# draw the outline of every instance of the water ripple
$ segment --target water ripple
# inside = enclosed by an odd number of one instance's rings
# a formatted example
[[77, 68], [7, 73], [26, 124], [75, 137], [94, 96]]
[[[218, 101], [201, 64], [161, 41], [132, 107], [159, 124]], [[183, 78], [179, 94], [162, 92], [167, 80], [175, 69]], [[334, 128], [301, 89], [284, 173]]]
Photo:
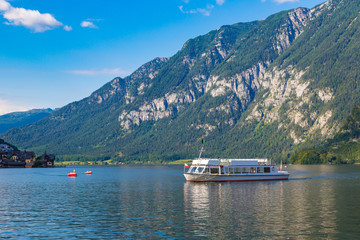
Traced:
[[[66, 168], [44, 169], [0, 169], [0, 239], [7, 239], [150, 239], [164, 238], [169, 239], [207, 238], [232, 239], [354, 239], [360, 237], [360, 212], [357, 207], [360, 197], [360, 166], [290, 166], [288, 170], [292, 176], [288, 181], [227, 183], [203, 183], [197, 184], [185, 183], [181, 167], [98, 167], [91, 169], [95, 173], [91, 176], [80, 175], [76, 178], [69, 178], [65, 175], [71, 170]], [[77, 168], [79, 173], [89, 169]]]

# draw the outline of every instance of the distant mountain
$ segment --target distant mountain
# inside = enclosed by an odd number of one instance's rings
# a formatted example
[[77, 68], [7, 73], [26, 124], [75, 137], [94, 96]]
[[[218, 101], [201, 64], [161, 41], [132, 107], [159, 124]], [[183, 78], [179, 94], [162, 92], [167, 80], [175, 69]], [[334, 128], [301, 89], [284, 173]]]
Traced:
[[0, 115], [0, 133], [3, 133], [12, 128], [15, 128], [25, 126], [25, 125], [33, 123], [43, 118], [48, 116], [54, 112], [55, 111], [49, 108], [47, 109], [35, 109], [27, 111], [21, 112], [17, 112], [9, 113], [4, 115]]
[[205, 156], [218, 157], [270, 157], [276, 160], [288, 160], [290, 155], [301, 149], [316, 146], [324, 146], [326, 139], [334, 136], [355, 103], [360, 101], [360, 69], [358, 65], [360, 50], [360, 2], [348, 0], [331, 0], [312, 9], [300, 8], [275, 14], [264, 20], [224, 26], [207, 34], [187, 41], [181, 50], [170, 58], [157, 58], [145, 64], [127, 78], [116, 78], [83, 100], [69, 104], [48, 117], [28, 126], [10, 130], [0, 137], [21, 147], [41, 152], [46, 150], [61, 155], [97, 156], [125, 161], [139, 160], [144, 161], [159, 159], [166, 160], [195, 157], [201, 145], [201, 139], [206, 138]]

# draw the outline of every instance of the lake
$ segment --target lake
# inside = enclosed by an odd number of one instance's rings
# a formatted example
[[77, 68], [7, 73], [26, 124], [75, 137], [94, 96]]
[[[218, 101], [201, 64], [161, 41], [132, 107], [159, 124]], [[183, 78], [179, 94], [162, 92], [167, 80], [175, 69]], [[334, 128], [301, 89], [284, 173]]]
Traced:
[[[0, 238], [27, 239], [170, 239], [216, 239], [360, 239], [360, 166], [349, 165], [341, 166], [318, 165], [316, 166], [289, 166], [290, 180], [284, 181], [213, 183], [185, 183], [182, 166], [124, 166], [114, 167], [98, 166], [76, 167], [78, 178], [70, 178], [66, 175], [74, 168], [31, 169], [0, 169]], [[92, 170], [94, 175], [84, 175], [85, 170]]]

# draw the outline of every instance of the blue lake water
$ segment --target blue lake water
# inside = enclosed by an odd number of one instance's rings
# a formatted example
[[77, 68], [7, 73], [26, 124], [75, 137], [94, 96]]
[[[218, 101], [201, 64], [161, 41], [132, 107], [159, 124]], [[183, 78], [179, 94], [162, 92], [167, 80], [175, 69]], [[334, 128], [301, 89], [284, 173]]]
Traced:
[[[186, 183], [182, 174], [184, 168], [166, 166], [76, 167], [78, 178], [70, 178], [66, 175], [74, 168], [30, 169], [0, 169], [0, 238], [23, 239], [184, 239], [192, 238], [197, 239], [348, 239], [360, 239], [360, 166], [329, 166], [291, 166], [287, 169], [290, 173], [290, 180], [286, 181], [216, 183]], [[93, 170], [93, 175], [88, 176], [83, 173], [87, 170]]]

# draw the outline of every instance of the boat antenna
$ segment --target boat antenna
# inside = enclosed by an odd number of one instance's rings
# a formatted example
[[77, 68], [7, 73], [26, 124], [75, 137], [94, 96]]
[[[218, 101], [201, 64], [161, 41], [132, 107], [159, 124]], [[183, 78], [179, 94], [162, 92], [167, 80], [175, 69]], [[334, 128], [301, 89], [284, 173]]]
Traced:
[[199, 156], [199, 160], [201, 157], [201, 155], [203, 151], [205, 140], [206, 139], [202, 139], [202, 145]]

